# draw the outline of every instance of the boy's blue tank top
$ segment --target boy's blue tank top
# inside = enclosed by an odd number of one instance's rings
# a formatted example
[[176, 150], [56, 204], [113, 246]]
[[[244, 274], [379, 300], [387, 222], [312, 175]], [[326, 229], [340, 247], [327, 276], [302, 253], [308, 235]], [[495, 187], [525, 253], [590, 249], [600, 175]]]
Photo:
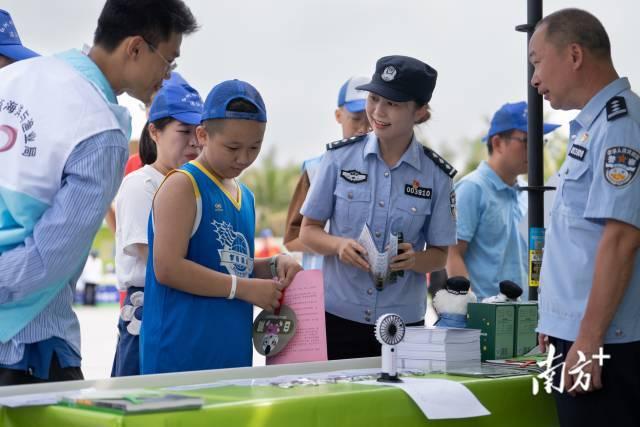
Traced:
[[[154, 237], [153, 220], [150, 216], [148, 232], [149, 236], [149, 254], [146, 277], [144, 311], [141, 335], [141, 372], [145, 374], [252, 366], [252, 305], [243, 300], [198, 296], [169, 287], [157, 281], [153, 266], [153, 249]], [[200, 164], [194, 161], [180, 167], [179, 172], [189, 176], [193, 185], [198, 208], [196, 220], [197, 227], [190, 240], [186, 259], [226, 274], [234, 274], [240, 277], [251, 277], [253, 270], [255, 224], [254, 196], [246, 186], [239, 184], [240, 197], [237, 203], [217, 179]]]

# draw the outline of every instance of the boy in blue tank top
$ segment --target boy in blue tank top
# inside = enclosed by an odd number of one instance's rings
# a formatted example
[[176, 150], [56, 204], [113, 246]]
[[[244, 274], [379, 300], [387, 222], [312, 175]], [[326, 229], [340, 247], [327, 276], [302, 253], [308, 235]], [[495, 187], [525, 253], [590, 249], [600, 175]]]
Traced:
[[258, 91], [246, 82], [231, 79], [212, 88], [204, 104], [202, 122], [195, 132], [203, 149], [197, 159], [168, 175], [156, 194], [149, 224], [149, 253], [145, 289], [145, 311], [141, 334], [141, 374], [252, 366], [252, 310], [254, 304], [270, 311], [278, 307], [282, 292], [302, 267], [286, 255], [254, 260], [255, 211], [253, 193], [235, 178], [255, 160], [260, 150], [266, 126], [266, 108]]

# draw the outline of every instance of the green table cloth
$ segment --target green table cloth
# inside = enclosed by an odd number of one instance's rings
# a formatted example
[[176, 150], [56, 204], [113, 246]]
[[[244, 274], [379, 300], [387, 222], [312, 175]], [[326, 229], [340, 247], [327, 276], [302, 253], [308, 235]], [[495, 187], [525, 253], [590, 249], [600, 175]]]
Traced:
[[0, 407], [0, 427], [15, 427], [59, 426], [63, 427], [108, 426], [146, 427], [155, 426], [187, 426], [191, 427], [230, 426], [325, 426], [329, 427], [352, 426], [469, 426], [491, 426], [550, 427], [558, 425], [553, 397], [543, 393], [532, 396], [532, 376], [525, 376], [494, 379], [457, 377], [442, 375], [428, 375], [427, 378], [446, 378], [464, 383], [490, 412], [491, 416], [451, 420], [428, 420], [407, 394], [395, 387], [361, 385], [353, 383], [328, 384], [282, 388], [275, 386], [228, 386], [203, 389], [180, 393], [204, 397], [205, 403], [202, 409], [171, 412], [164, 412], [130, 415], [67, 407], [60, 405], [10, 409]]

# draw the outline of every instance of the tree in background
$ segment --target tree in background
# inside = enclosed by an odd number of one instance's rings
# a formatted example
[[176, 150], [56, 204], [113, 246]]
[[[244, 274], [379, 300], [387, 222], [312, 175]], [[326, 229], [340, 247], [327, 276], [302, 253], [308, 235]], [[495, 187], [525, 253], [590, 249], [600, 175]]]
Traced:
[[[450, 160], [458, 169], [458, 173], [454, 180], [457, 181], [472, 171], [475, 170], [482, 160], [487, 160], [488, 154], [486, 142], [481, 140], [485, 135], [484, 133], [472, 138], [466, 138], [460, 143], [456, 144], [457, 150], [446, 144], [441, 144], [438, 151], [444, 158]], [[543, 174], [545, 182], [554, 174], [558, 171], [565, 158], [568, 140], [561, 132], [554, 132], [544, 137], [543, 156], [543, 166], [544, 170]], [[485, 117], [487, 130], [490, 125], [490, 118]], [[421, 142], [425, 140], [418, 135], [418, 138]], [[552, 121], [545, 118], [545, 122]]]
[[[291, 163], [283, 167], [276, 165], [277, 150], [273, 148], [262, 157], [260, 162], [252, 166], [242, 175], [241, 179], [251, 190], [255, 194], [256, 212], [256, 234], [265, 229], [271, 229], [276, 237], [282, 236], [284, 232], [287, 209], [296, 184], [301, 172], [300, 165]], [[472, 138], [467, 138], [455, 145], [444, 143], [432, 147], [445, 158], [451, 161], [459, 169], [456, 181], [476, 168], [481, 161], [487, 159], [487, 152], [486, 143], [481, 142], [482, 134]], [[557, 131], [548, 136], [544, 149], [544, 175], [545, 181], [558, 170], [565, 156], [567, 144], [567, 138]], [[98, 232], [93, 247], [99, 250], [106, 263], [112, 262], [113, 246], [113, 234], [105, 227]], [[417, 126], [416, 131], [416, 138], [425, 145], [431, 146], [425, 134], [423, 126]], [[488, 129], [489, 125], [489, 119], [485, 118]]]
[[259, 163], [251, 167], [242, 175], [241, 180], [255, 194], [256, 216], [256, 230], [271, 229], [275, 236], [282, 236], [285, 228], [286, 215], [290, 200], [301, 172], [300, 165], [292, 164], [282, 167], [277, 166], [275, 160], [277, 156], [276, 148], [271, 148]]

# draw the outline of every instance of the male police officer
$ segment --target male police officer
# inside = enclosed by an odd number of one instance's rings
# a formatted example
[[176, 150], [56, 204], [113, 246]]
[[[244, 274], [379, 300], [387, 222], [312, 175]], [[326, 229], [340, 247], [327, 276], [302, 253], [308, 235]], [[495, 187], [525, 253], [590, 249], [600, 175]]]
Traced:
[[[302, 174], [296, 186], [287, 214], [284, 243], [288, 250], [303, 252], [302, 265], [304, 269], [321, 269], [323, 256], [313, 253], [300, 242], [299, 235], [302, 218], [300, 211], [319, 166], [322, 156], [318, 156], [305, 161], [302, 166]], [[367, 133], [370, 129], [365, 110], [367, 92], [355, 89], [357, 86], [368, 83], [369, 79], [363, 76], [355, 76], [350, 78], [341, 86], [338, 97], [337, 108], [335, 112], [335, 118], [342, 130], [342, 138], [348, 138]]]
[[[447, 276], [463, 276], [470, 279], [472, 288], [479, 299], [495, 295], [499, 292], [499, 283], [504, 280], [510, 280], [524, 287], [527, 282], [527, 267], [528, 257], [526, 241], [517, 228], [527, 212], [527, 194], [519, 190], [518, 176], [527, 172], [527, 104], [522, 102], [504, 104], [493, 116], [490, 129], [486, 137], [489, 159], [480, 163], [476, 170], [464, 177], [455, 187], [458, 207], [457, 235], [458, 243], [451, 248], [447, 263]], [[544, 124], [544, 133], [549, 133], [560, 125]]]
[[22, 45], [18, 32], [9, 13], [7, 11], [0, 9], [0, 69], [16, 61], [30, 58], [38, 56], [38, 54]]
[[[640, 426], [640, 413], [637, 408], [640, 397], [640, 257], [640, 180], [637, 175], [640, 158], [640, 98], [632, 91], [627, 78], [619, 78], [611, 59], [609, 38], [602, 24], [592, 14], [576, 9], [564, 9], [549, 15], [540, 22], [530, 41], [529, 58], [535, 69], [531, 83], [555, 109], [582, 109], [570, 126], [570, 140], [567, 157], [559, 172], [560, 178], [547, 235], [541, 275], [539, 332], [542, 347], [547, 339], [563, 357], [554, 361], [555, 366], [564, 360], [564, 393], [555, 393], [561, 426], [611, 425]], [[560, 375], [556, 375], [556, 386], [560, 386]]]

